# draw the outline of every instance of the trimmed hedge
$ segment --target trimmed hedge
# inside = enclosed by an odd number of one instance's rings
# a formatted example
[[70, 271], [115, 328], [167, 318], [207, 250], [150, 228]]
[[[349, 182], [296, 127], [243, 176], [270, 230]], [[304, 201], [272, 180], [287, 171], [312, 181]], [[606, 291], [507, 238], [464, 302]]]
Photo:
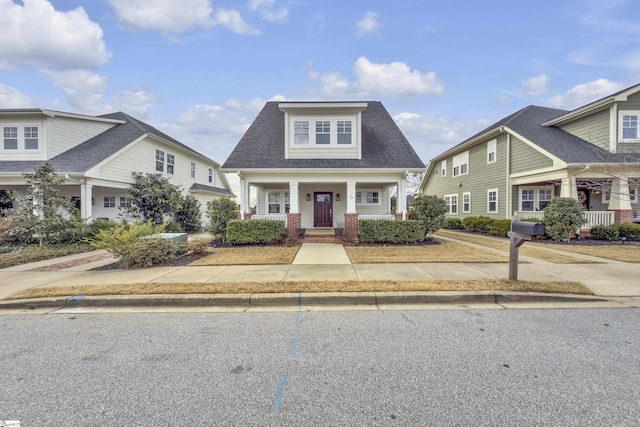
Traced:
[[501, 237], [507, 237], [508, 233], [511, 229], [511, 219], [503, 219], [501, 220], [493, 220], [493, 222], [490, 230], [490, 234]]
[[485, 233], [489, 233], [493, 224], [494, 219], [492, 218], [480, 216], [478, 217], [465, 217], [462, 221], [464, 228], [470, 231]]
[[625, 237], [631, 241], [640, 241], [640, 224], [634, 223], [621, 223], [617, 224], [619, 232], [620, 237]]
[[286, 232], [284, 221], [266, 220], [231, 220], [226, 225], [226, 242], [232, 245], [237, 244], [274, 244], [279, 242], [284, 236]]
[[120, 263], [123, 268], [139, 267], [141, 268], [148, 267], [165, 262], [167, 262], [175, 258], [177, 246], [171, 239], [159, 238], [150, 238], [146, 239], [142, 238], [132, 244], [122, 255], [120, 259]]
[[444, 221], [443, 228], [446, 229], [462, 229], [464, 228], [462, 220], [460, 218], [446, 217]]
[[424, 240], [424, 230], [420, 222], [415, 220], [398, 221], [376, 220], [360, 220], [359, 225], [360, 239], [361, 243], [400, 243], [407, 244], [420, 242]]
[[592, 239], [597, 240], [603, 240], [612, 241], [619, 240], [620, 234], [619, 236], [619, 231], [618, 227], [614, 225], [610, 226], [606, 226], [596, 225], [591, 228], [590, 233]]

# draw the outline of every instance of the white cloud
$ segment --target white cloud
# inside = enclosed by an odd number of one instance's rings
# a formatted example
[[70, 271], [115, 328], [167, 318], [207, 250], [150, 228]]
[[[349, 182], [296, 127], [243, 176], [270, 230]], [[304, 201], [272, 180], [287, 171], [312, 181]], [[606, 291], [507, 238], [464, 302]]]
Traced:
[[27, 108], [32, 107], [33, 104], [31, 98], [27, 95], [22, 93], [15, 88], [11, 86], [0, 83], [0, 108]]
[[322, 89], [325, 96], [331, 98], [339, 98], [344, 94], [350, 91], [351, 86], [349, 81], [338, 73], [326, 73], [320, 76], [320, 80], [322, 85]]
[[371, 11], [366, 11], [362, 16], [359, 21], [356, 22], [356, 28], [358, 36], [364, 36], [374, 34], [378, 31], [382, 24], [378, 20], [378, 13]]
[[120, 92], [115, 95], [112, 102], [114, 110], [119, 110], [138, 118], [145, 119], [154, 103], [157, 102], [158, 98], [155, 94], [143, 91], [129, 91], [125, 90]]
[[547, 92], [547, 88], [548, 80], [549, 80], [548, 76], [544, 74], [540, 74], [524, 80], [521, 82], [523, 90], [530, 96], [539, 96]]
[[260, 13], [263, 19], [270, 22], [285, 22], [288, 17], [288, 9], [284, 7], [274, 11], [275, 0], [249, 0], [248, 4], [249, 10]]
[[101, 105], [106, 88], [106, 80], [104, 77], [87, 70], [73, 70], [65, 71], [43, 70], [43, 74], [47, 75], [52, 79], [55, 86], [61, 87], [68, 103], [75, 111], [88, 114], [99, 114], [111, 109]]
[[91, 21], [82, 7], [66, 12], [56, 11], [50, 2], [45, 0], [24, 0], [22, 6], [10, 0], [0, 0], [0, 26], [2, 33], [0, 40], [0, 69], [6, 70], [26, 66], [40, 66], [58, 69], [73, 68], [94, 68], [108, 61], [111, 54], [106, 50], [101, 27], [96, 23]]
[[606, 79], [599, 79], [594, 81], [574, 86], [564, 94], [554, 96], [548, 100], [547, 105], [557, 108], [571, 109], [579, 107], [616, 92], [624, 88], [623, 84], [610, 81]]
[[444, 93], [444, 88], [441, 82], [439, 81], [435, 72], [430, 72], [422, 73], [417, 70], [412, 70], [405, 62], [393, 62], [386, 64], [381, 64], [373, 63], [364, 57], [359, 57], [353, 65], [353, 73], [356, 77], [356, 81], [353, 86], [355, 91], [362, 96], [377, 95], [387, 96], [422, 95], [440, 95]]
[[108, 0], [109, 4], [113, 7], [119, 20], [128, 27], [137, 30], [155, 30], [166, 33], [177, 34], [197, 28], [205, 28], [213, 25], [212, 14], [213, 10], [209, 0], [183, 0], [179, 1], [171, 0]]
[[215, 17], [214, 24], [220, 25], [232, 32], [242, 35], [257, 35], [261, 34], [261, 31], [245, 22], [238, 11], [231, 9], [230, 10], [224, 9], [217, 9]]

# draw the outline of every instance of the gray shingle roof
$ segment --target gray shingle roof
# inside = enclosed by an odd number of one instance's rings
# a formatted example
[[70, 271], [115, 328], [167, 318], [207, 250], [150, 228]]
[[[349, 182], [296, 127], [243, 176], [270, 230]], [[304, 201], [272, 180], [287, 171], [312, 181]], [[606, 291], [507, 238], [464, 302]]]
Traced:
[[231, 170], [242, 169], [325, 169], [359, 168], [424, 169], [423, 163], [382, 104], [376, 101], [367, 101], [367, 108], [362, 111], [362, 159], [285, 159], [284, 152], [285, 147], [284, 114], [278, 107], [278, 102], [271, 101], [266, 104], [222, 166], [223, 169]]
[[[126, 121], [126, 123], [119, 124], [72, 148], [54, 157], [48, 161], [58, 173], [83, 173], [95, 166], [145, 134], [152, 134], [181, 147], [201, 157], [206, 157], [194, 150], [149, 125], [121, 112], [107, 114], [97, 117], [116, 119]], [[0, 161], [0, 173], [30, 173], [39, 166], [45, 163], [44, 161]]]
[[559, 128], [551, 126], [542, 126], [542, 124], [568, 113], [564, 110], [535, 106], [528, 106], [502, 119], [467, 139], [448, 151], [454, 151], [460, 146], [494, 130], [499, 127], [504, 126], [516, 132], [546, 151], [564, 161], [568, 163], [599, 163], [636, 162], [640, 161], [640, 156], [636, 154], [614, 154]]
[[233, 196], [236, 197], [234, 193], [228, 190], [221, 188], [207, 185], [203, 184], [194, 183], [190, 188], [190, 190], [203, 191], [215, 193], [229, 196]]

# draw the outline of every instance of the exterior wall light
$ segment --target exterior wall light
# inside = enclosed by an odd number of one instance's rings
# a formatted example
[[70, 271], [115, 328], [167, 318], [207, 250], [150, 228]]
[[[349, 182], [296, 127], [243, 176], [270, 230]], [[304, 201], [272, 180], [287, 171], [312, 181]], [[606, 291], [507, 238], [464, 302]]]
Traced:
[[340, 201], [340, 194], [338, 194], [340, 193], [336, 194], [336, 201]]
[[311, 198], [310, 193], [307, 193], [306, 198], [307, 201], [311, 201]]

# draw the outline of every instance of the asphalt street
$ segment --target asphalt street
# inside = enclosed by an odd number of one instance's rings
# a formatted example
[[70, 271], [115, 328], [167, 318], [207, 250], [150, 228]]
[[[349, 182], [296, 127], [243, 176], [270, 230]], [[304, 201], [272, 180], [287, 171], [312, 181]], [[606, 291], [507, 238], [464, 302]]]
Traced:
[[0, 315], [0, 420], [20, 420], [23, 426], [98, 426], [301, 425], [601, 425], [634, 426], [640, 423], [640, 309], [609, 309], [352, 311], [236, 313], [155, 313]]

